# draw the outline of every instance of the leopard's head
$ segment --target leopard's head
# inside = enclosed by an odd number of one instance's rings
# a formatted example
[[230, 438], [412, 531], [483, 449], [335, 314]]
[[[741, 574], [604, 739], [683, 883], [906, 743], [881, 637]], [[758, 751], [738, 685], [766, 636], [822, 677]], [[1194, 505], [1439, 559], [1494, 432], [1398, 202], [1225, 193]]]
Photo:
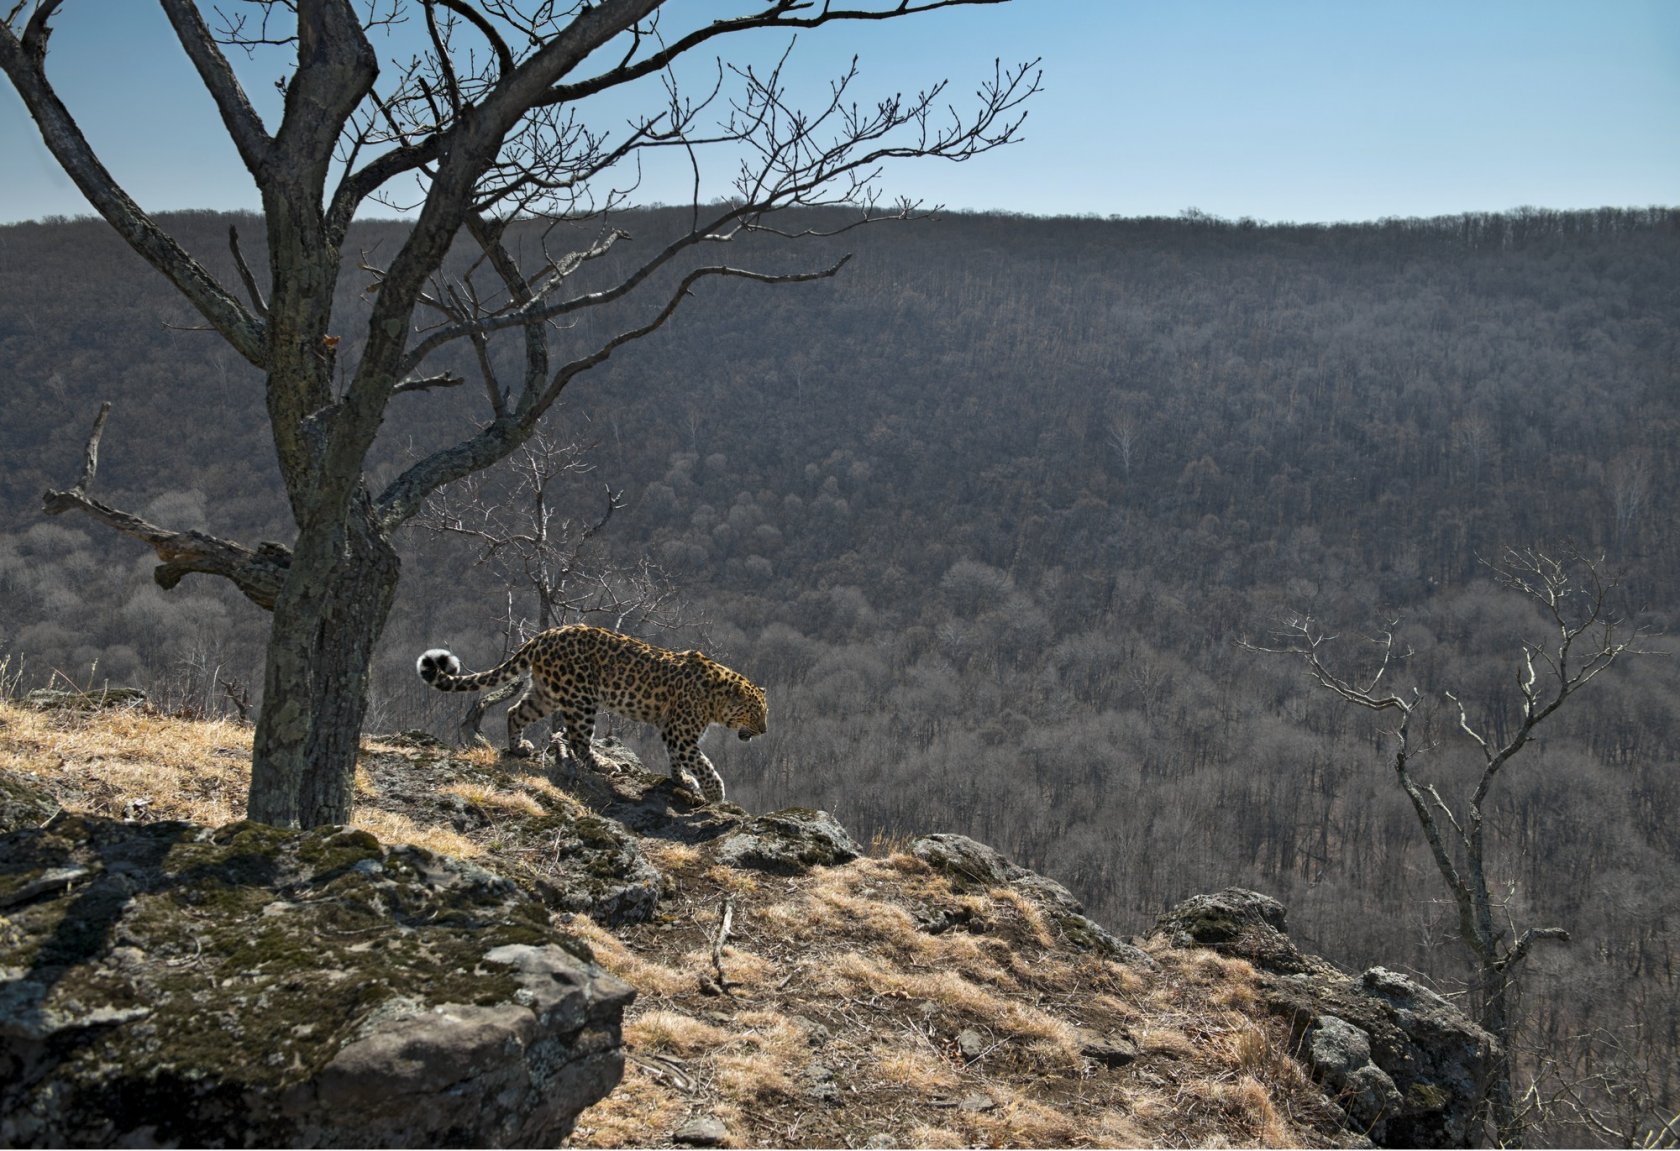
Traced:
[[767, 731], [767, 700], [763, 690], [744, 677], [730, 672], [719, 686], [723, 694], [723, 710], [718, 721], [736, 730], [740, 739], [744, 741]]

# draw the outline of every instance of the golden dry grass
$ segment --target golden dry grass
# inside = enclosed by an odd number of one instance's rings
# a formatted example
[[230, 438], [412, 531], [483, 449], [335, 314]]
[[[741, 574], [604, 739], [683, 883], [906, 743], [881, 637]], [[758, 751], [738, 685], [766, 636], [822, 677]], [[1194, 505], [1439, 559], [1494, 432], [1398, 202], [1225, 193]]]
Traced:
[[418, 823], [404, 814], [367, 807], [355, 809], [351, 822], [352, 826], [369, 832], [385, 844], [406, 844], [420, 847], [438, 854], [461, 859], [479, 858], [485, 854], [486, 848], [481, 844], [446, 827]]
[[442, 793], [459, 797], [488, 813], [538, 818], [546, 814], [543, 805], [528, 792], [522, 789], [514, 791], [504, 790], [485, 783], [466, 781], [458, 781], [442, 787]]
[[682, 969], [642, 956], [628, 947], [617, 935], [586, 917], [579, 916], [568, 923], [566, 929], [589, 944], [598, 963], [608, 971], [636, 987], [643, 997], [673, 997], [696, 987], [701, 969]]
[[[726, 1122], [734, 1146], [858, 1145], [877, 1134], [908, 1146], [1302, 1145], [1326, 1141], [1290, 1118], [1313, 1087], [1287, 1050], [1287, 1025], [1266, 1015], [1252, 966], [1211, 953], [1148, 943], [1153, 969], [1070, 949], [1033, 899], [1010, 887], [960, 893], [919, 859], [898, 852], [786, 880], [716, 865], [715, 846], [646, 838], [642, 850], [672, 881], [655, 922], [608, 930], [585, 916], [566, 917], [563, 927], [591, 946], [599, 964], [639, 989], [623, 1029], [628, 1060], [621, 1087], [581, 1116], [572, 1146], [661, 1146], [686, 1119], [706, 1113]], [[120, 819], [135, 799], [147, 798], [146, 816], [226, 824], [242, 815], [248, 776], [250, 732], [228, 723], [189, 723], [139, 711], [86, 714], [39, 712], [0, 702], [0, 768], [47, 775], [78, 807]], [[356, 823], [385, 841], [415, 843], [440, 853], [496, 861], [497, 830], [557, 811], [587, 810], [542, 773], [511, 765], [490, 748], [449, 755], [400, 743], [368, 743], [378, 778], [429, 779], [491, 818], [477, 840], [391, 809], [366, 769], [358, 768]], [[1083, 1054], [1092, 1037], [1128, 1036], [1141, 1051], [1134, 1064], [1107, 1069]], [[725, 895], [734, 899], [733, 928], [721, 951], [722, 987], [715, 980], [713, 946]], [[965, 1027], [983, 1036], [981, 1055], [969, 1061], [956, 1039]], [[832, 1085], [833, 1098], [812, 1098], [812, 1075]]]
[[734, 1032], [700, 1020], [685, 1013], [669, 1010], [654, 1010], [639, 1015], [624, 1027], [624, 1038], [638, 1050], [686, 1056], [722, 1047], [734, 1038]]
[[[37, 774], [57, 790], [77, 796], [77, 809], [109, 818], [177, 819], [218, 827], [243, 818], [250, 780], [251, 730], [227, 720], [186, 720], [158, 714], [144, 708], [115, 708], [98, 711], [40, 710], [0, 700], [4, 737], [0, 742], [0, 769]], [[412, 844], [459, 859], [483, 855], [483, 847], [447, 828], [420, 824], [406, 816], [362, 805], [357, 808], [351, 825], [367, 830], [383, 842]], [[356, 792], [361, 797], [376, 791], [364, 768], [357, 767]], [[404, 751], [371, 741], [365, 750]]]
[[42, 711], [0, 701], [5, 737], [0, 743], [0, 769], [40, 774], [49, 784], [80, 794], [79, 809], [118, 819], [143, 799], [147, 817], [220, 825], [242, 818], [249, 785], [250, 731], [227, 721], [188, 722], [158, 715], [141, 708], [115, 708], [93, 713], [58, 710]]

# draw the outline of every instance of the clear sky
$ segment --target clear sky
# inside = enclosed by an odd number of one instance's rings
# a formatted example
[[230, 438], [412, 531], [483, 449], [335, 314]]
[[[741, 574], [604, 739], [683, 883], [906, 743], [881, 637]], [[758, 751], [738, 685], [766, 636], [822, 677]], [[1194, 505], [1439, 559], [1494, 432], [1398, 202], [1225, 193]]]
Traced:
[[[991, 73], [992, 62], [1042, 58], [1044, 91], [1030, 103], [1025, 143], [962, 165], [923, 163], [890, 173], [886, 191], [952, 207], [1045, 214], [1174, 215], [1187, 208], [1266, 221], [1360, 220], [1533, 206], [1569, 208], [1680, 203], [1680, 0], [1043, 0], [805, 32], [794, 51], [793, 68], [819, 87], [855, 53], [861, 57], [860, 94], [908, 90], [948, 77], [958, 101]], [[55, 23], [48, 74], [114, 172], [145, 208], [255, 208], [255, 193], [161, 13], [144, 0], [67, 0]], [[45, 151], [9, 83], [0, 84], [0, 222], [90, 211]], [[277, 112], [277, 62], [238, 63], [264, 114]], [[644, 198], [680, 200], [684, 185], [650, 172]], [[786, 44], [781, 34], [743, 50], [760, 61]], [[675, 9], [723, 6], [721, 0], [674, 0]], [[615, 107], [598, 113], [608, 129], [623, 121]]]

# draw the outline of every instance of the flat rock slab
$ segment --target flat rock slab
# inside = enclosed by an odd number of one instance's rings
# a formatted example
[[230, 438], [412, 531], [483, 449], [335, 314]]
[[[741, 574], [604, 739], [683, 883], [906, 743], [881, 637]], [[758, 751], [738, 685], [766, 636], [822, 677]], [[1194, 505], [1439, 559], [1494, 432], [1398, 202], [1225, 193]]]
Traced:
[[0, 837], [0, 894], [7, 930], [0, 934], [0, 1145], [554, 1146], [568, 1135], [578, 1112], [610, 1091], [622, 1075], [621, 1016], [634, 991], [590, 962], [586, 948], [550, 927], [547, 909], [505, 879], [415, 847], [386, 848], [365, 832], [333, 828], [298, 833], [245, 822], [214, 829], [176, 822], [137, 825], [74, 816]]

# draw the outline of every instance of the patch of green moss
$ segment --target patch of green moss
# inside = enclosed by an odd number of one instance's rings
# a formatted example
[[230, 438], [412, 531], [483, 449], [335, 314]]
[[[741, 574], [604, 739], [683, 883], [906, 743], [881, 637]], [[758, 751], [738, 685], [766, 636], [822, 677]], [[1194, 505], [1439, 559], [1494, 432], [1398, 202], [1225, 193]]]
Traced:
[[367, 831], [345, 828], [323, 828], [307, 834], [298, 842], [296, 850], [297, 858], [308, 866], [318, 879], [325, 875], [338, 874], [365, 860], [382, 860], [383, 852], [378, 840]]
[[1233, 941], [1241, 934], [1242, 921], [1225, 909], [1208, 907], [1198, 910], [1194, 916], [1182, 920], [1183, 925], [1193, 939], [1202, 944], [1214, 944]]
[[[302, 833], [243, 822], [208, 834], [182, 826], [154, 836], [149, 828], [91, 825], [57, 845], [35, 843], [34, 849], [63, 860], [87, 856], [105, 836], [125, 855], [150, 856], [156, 865], [140, 884], [129, 875], [107, 875], [80, 891], [32, 902], [18, 924], [37, 945], [6, 949], [6, 963], [63, 968], [48, 988], [48, 1007], [58, 1004], [72, 1016], [100, 1007], [146, 1010], [145, 1017], [87, 1034], [73, 1058], [93, 1065], [151, 1069], [151, 1078], [128, 1085], [144, 1096], [151, 1083], [194, 1081], [211, 1071], [227, 1077], [231, 1065], [250, 1087], [274, 1087], [309, 1077], [334, 1056], [372, 1010], [394, 998], [486, 1005], [507, 1002], [520, 985], [515, 971], [482, 959], [497, 946], [557, 944], [586, 959], [588, 946], [551, 928], [542, 906], [489, 876], [457, 871], [440, 887], [419, 878], [442, 866], [432, 854], [414, 849], [383, 850], [368, 833], [334, 828]], [[144, 966], [138, 981], [125, 953]], [[129, 951], [112, 954], [114, 941]]]
[[1453, 1100], [1450, 1092], [1433, 1084], [1420, 1082], [1412, 1084], [1407, 1090], [1405, 1097], [1409, 1108], [1420, 1111], [1437, 1111], [1447, 1106]]
[[613, 826], [597, 816], [581, 816], [573, 820], [571, 831], [585, 847], [600, 851], [623, 851], [623, 836], [613, 830]]

